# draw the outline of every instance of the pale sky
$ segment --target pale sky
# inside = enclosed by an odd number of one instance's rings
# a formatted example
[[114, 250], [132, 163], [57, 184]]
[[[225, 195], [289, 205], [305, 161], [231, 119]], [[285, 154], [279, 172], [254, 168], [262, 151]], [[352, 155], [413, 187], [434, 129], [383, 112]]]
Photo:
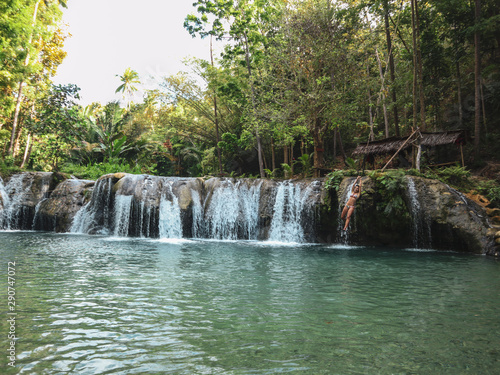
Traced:
[[121, 94], [115, 94], [115, 90], [121, 84], [118, 75], [122, 75], [127, 67], [137, 71], [141, 81], [147, 86], [153, 82], [150, 76], [161, 77], [177, 73], [182, 70], [190, 70], [181, 61], [187, 57], [195, 57], [210, 60], [209, 38], [192, 38], [182, 25], [187, 14], [196, 12], [190, 0], [69, 0], [63, 19], [73, 36], [67, 39], [64, 50], [68, 53], [53, 80], [55, 84], [64, 84], [73, 83], [80, 87], [81, 105], [87, 105], [94, 101], [104, 103], [121, 99]]

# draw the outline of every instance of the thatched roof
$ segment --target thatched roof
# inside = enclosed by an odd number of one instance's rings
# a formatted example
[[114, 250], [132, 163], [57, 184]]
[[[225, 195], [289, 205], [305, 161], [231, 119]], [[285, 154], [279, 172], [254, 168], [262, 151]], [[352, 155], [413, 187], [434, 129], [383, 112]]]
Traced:
[[449, 144], [457, 144], [461, 141], [465, 141], [465, 131], [461, 130], [454, 131], [440, 132], [431, 133], [421, 132], [423, 137], [421, 143], [424, 146], [432, 147]]
[[[377, 141], [373, 141], [365, 143], [359, 144], [353, 152], [353, 155], [358, 155], [362, 154], [366, 155], [387, 154], [391, 154], [396, 152], [404, 145], [403, 150], [412, 146], [412, 142], [408, 142], [405, 146], [404, 143], [406, 142], [409, 136], [404, 137], [392, 137]], [[465, 132], [461, 130], [456, 131], [440, 132], [431, 133], [429, 132], [421, 132], [422, 137], [421, 142], [422, 146], [432, 147], [449, 144], [454, 144], [459, 142], [463, 139], [465, 139]]]

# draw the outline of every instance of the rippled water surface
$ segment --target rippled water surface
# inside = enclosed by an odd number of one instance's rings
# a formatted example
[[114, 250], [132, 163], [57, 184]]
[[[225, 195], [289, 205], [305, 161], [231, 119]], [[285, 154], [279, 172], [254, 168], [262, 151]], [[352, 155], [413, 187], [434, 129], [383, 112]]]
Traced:
[[[117, 239], [104, 237], [23, 232], [0, 232], [0, 258], [4, 274], [1, 278], [1, 350], [7, 352], [7, 262], [16, 261], [17, 353], [16, 369], [6, 369], [4, 373], [47, 374], [255, 374], [295, 373], [301, 374], [498, 374], [500, 369], [500, 265], [494, 260], [479, 256], [445, 253], [332, 246], [286, 246], [261, 242], [180, 241], [172, 243], [140, 239]], [[0, 365], [5, 369], [6, 356], [1, 354]]]

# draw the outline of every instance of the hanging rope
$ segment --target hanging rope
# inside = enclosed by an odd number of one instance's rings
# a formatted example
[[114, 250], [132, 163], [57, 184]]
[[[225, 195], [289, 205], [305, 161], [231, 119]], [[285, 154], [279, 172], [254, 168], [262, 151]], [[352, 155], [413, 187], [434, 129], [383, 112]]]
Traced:
[[419, 128], [417, 126], [417, 129], [413, 131], [413, 132], [407, 139], [400, 147], [396, 152], [390, 159], [382, 169], [381, 171], [382, 173], [385, 169], [391, 162], [394, 158], [394, 157], [398, 155], [399, 153], [404, 147], [412, 138], [416, 133], [420, 134]]

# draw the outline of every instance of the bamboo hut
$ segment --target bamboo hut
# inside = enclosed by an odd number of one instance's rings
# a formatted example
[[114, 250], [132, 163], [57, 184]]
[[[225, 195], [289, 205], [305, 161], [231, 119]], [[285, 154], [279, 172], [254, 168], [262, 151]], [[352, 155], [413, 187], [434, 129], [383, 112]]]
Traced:
[[435, 150], [441, 146], [454, 145], [459, 146], [460, 152], [460, 157], [462, 165], [464, 165], [463, 152], [463, 147], [466, 141], [466, 132], [462, 130], [454, 130], [456, 131], [438, 132], [422, 132], [416, 133], [420, 136], [411, 139], [415, 132], [408, 136], [404, 137], [392, 137], [376, 141], [359, 144], [353, 152], [352, 155], [364, 155], [365, 160], [373, 160], [378, 156], [396, 155], [402, 152], [407, 152], [419, 144], [425, 150], [429, 151], [435, 159], [431, 165], [438, 166], [455, 163], [459, 160], [455, 157], [454, 161], [441, 162], [439, 153]]

